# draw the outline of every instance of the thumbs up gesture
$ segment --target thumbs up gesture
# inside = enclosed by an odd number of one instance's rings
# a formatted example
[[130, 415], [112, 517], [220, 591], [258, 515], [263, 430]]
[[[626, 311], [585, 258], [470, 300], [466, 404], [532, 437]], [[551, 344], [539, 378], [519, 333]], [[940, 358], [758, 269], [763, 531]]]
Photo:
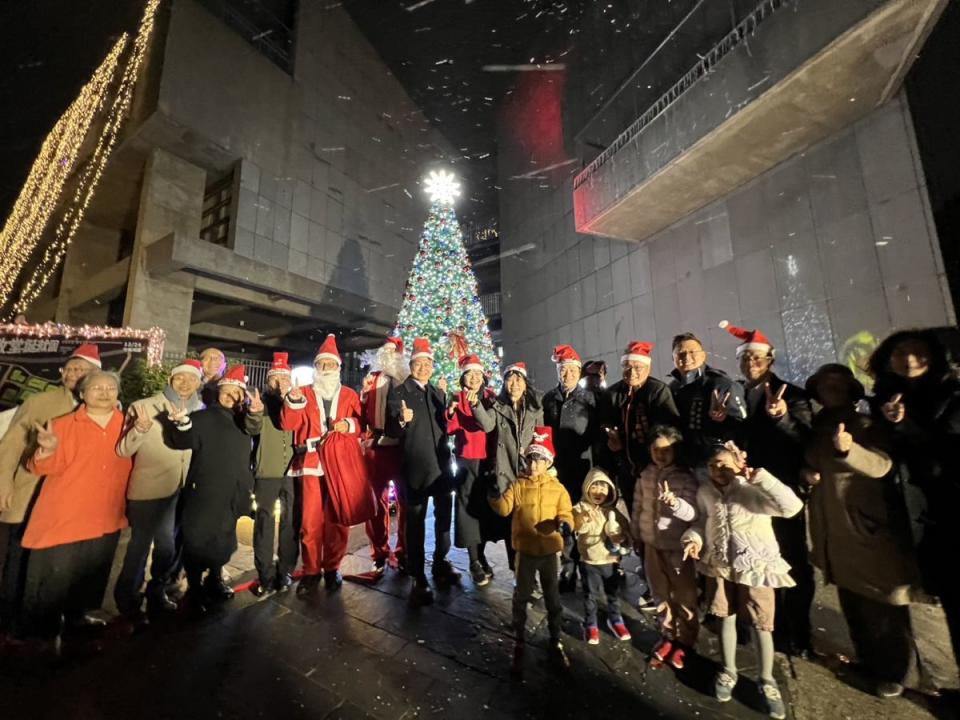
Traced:
[[852, 447], [853, 441], [852, 435], [846, 431], [844, 423], [839, 423], [833, 437], [833, 443], [836, 450], [841, 453], [848, 453]]
[[45, 426], [35, 423], [34, 428], [37, 434], [36, 440], [38, 448], [37, 453], [39, 457], [47, 457], [54, 454], [59, 444], [59, 438], [53, 433], [52, 426], [52, 421], [48, 421]]
[[611, 509], [608, 511], [607, 518], [605, 525], [605, 531], [608, 537], [616, 537], [620, 535], [622, 530], [616, 515], [615, 511]]
[[728, 391], [722, 395], [719, 390], [714, 390], [711, 397], [711, 405], [709, 413], [709, 418], [715, 422], [723, 422], [727, 417], [727, 410], [726, 405], [732, 394]]
[[888, 421], [895, 424], [902, 422], [904, 420], [906, 411], [902, 394], [899, 393], [892, 396], [889, 401], [882, 406], [882, 410], [883, 414]]
[[405, 424], [412, 422], [414, 415], [414, 411], [406, 405], [405, 401], [403, 399], [401, 402], [401, 407], [400, 420]]
[[437, 388], [445, 395], [447, 392], [448, 387], [448, 383], [446, 377], [442, 376], [436, 384]]
[[783, 397], [786, 389], [786, 383], [782, 384], [775, 394], [772, 391], [769, 382], [764, 384], [766, 399], [766, 411], [769, 416], [774, 419], [778, 419], [786, 415], [788, 411], [788, 407], [786, 402]]

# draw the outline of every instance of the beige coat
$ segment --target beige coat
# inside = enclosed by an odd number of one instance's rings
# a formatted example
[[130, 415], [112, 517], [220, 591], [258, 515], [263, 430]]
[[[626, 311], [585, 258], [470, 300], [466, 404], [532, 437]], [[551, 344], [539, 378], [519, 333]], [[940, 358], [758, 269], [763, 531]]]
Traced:
[[[890, 474], [892, 467], [891, 459], [883, 450], [869, 418], [851, 412], [838, 415], [823, 411], [814, 420], [814, 438], [806, 457], [808, 465], [820, 473], [820, 482], [813, 487], [808, 504], [812, 562], [823, 571], [825, 581], [876, 601], [897, 606], [910, 603], [913, 588], [920, 580], [912, 551], [907, 516]], [[832, 436], [838, 422], [845, 422], [846, 430], [854, 437], [854, 445], [844, 457], [834, 449]]]
[[184, 484], [190, 464], [192, 450], [175, 450], [164, 443], [164, 423], [160, 418], [165, 418], [168, 410], [168, 402], [162, 392], [149, 398], [133, 403], [147, 411], [154, 423], [146, 433], [141, 433], [133, 427], [129, 427], [118, 444], [118, 454], [124, 457], [134, 457], [134, 462], [127, 493], [127, 500], [149, 500], [167, 498], [177, 493]]
[[45, 424], [47, 421], [74, 411], [77, 403], [72, 392], [61, 386], [30, 396], [22, 403], [0, 443], [0, 497], [11, 495], [10, 506], [0, 514], [0, 522], [15, 524], [23, 522], [28, 507], [35, 491], [39, 478], [27, 470], [24, 464], [33, 451], [36, 435], [34, 428], [35, 423]]
[[[624, 501], [620, 499], [617, 487], [607, 474], [598, 468], [593, 468], [587, 474], [582, 486], [582, 500], [573, 506], [574, 528], [577, 532], [577, 541], [581, 562], [592, 565], [605, 565], [620, 562], [620, 555], [611, 553], [607, 546], [607, 541], [632, 548], [633, 541], [630, 532], [630, 521]], [[606, 502], [599, 506], [592, 503], [588, 497], [588, 488], [595, 482], [605, 483], [609, 490]], [[611, 528], [609, 524], [611, 512], [616, 527]]]

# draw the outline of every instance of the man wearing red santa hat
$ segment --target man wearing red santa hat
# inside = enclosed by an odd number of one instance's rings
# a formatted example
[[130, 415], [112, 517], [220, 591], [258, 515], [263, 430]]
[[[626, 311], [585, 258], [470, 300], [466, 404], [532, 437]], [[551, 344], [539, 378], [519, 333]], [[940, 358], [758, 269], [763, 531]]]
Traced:
[[410, 374], [403, 353], [403, 340], [398, 337], [388, 337], [378, 351], [371, 371], [365, 379], [360, 398], [363, 410], [363, 425], [367, 438], [365, 442], [371, 482], [378, 499], [377, 515], [364, 526], [370, 542], [375, 572], [381, 573], [391, 556], [389, 541], [390, 524], [389, 505], [389, 484], [392, 480], [396, 491], [397, 509], [397, 534], [396, 547], [392, 554], [399, 569], [405, 570], [404, 540], [406, 513], [402, 494], [401, 471], [403, 456], [398, 439], [386, 436], [387, 412], [387, 400], [390, 390], [402, 384]]
[[302, 479], [302, 499], [301, 542], [304, 575], [297, 589], [299, 594], [316, 590], [322, 578], [328, 590], [336, 590], [343, 584], [339, 566], [346, 553], [349, 527], [335, 522], [341, 509], [336, 506], [330, 477], [326, 477], [321, 461], [321, 444], [329, 433], [346, 433], [356, 438], [358, 456], [361, 413], [359, 396], [351, 388], [342, 386], [340, 377], [341, 361], [334, 336], [330, 334], [323, 342], [314, 360], [315, 375], [313, 385], [303, 388], [294, 386], [286, 396], [281, 416], [281, 429], [294, 432], [295, 455], [289, 473]]

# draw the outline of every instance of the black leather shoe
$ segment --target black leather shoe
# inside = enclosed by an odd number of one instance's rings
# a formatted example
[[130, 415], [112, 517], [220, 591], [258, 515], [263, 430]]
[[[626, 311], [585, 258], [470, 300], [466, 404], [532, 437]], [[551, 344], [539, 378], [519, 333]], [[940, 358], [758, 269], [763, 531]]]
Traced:
[[161, 591], [155, 595], [148, 595], [147, 602], [148, 613], [153, 615], [176, 612], [178, 608], [178, 604], [166, 595], [166, 593]]
[[279, 593], [284, 593], [289, 591], [293, 584], [293, 577], [289, 574], [277, 575], [276, 586], [276, 591]]
[[231, 600], [234, 596], [234, 590], [220, 578], [211, 576], [204, 582], [204, 589], [209, 598], [214, 601], [221, 602]]
[[250, 587], [250, 591], [256, 598], [264, 598], [275, 593], [275, 583], [265, 583], [260, 581]]
[[106, 627], [107, 621], [99, 617], [86, 613], [68, 619], [68, 626], [73, 629], [96, 629]]
[[560, 669], [565, 671], [570, 669], [570, 661], [561, 642], [557, 641], [551, 642], [550, 651], [550, 657], [553, 663]]
[[431, 571], [432, 576], [439, 582], [452, 583], [460, 582], [461, 575], [452, 565], [448, 560], [441, 560], [433, 563]]
[[326, 589], [332, 591], [339, 590], [343, 583], [342, 575], [339, 570], [333, 570], [331, 571], [324, 571], [323, 578]]
[[323, 576], [318, 574], [319, 575], [304, 575], [299, 582], [296, 591], [298, 595], [304, 595], [312, 593], [316, 591]]
[[419, 581], [415, 581], [409, 597], [409, 602], [411, 606], [416, 608], [426, 606], [432, 604], [434, 599], [432, 590], [429, 584], [424, 579]]

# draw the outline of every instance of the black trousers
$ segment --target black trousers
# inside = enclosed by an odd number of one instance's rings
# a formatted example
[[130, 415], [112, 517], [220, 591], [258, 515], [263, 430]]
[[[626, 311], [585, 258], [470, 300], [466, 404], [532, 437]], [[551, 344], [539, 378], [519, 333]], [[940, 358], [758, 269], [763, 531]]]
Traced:
[[837, 588], [841, 608], [849, 629], [859, 663], [874, 680], [905, 684], [911, 680], [917, 669], [917, 651], [913, 635], [908, 607], [885, 604], [865, 597], [842, 588]]
[[158, 597], [172, 580], [177, 561], [176, 537], [176, 512], [179, 492], [167, 498], [144, 500], [128, 500], [126, 513], [131, 529], [131, 534], [121, 571], [114, 590], [114, 598], [120, 613], [127, 614], [138, 611], [142, 603], [146, 563], [152, 544], [153, 548], [150, 573], [151, 577], [146, 589], [147, 598]]
[[0, 523], [0, 531], [6, 534], [6, 551], [2, 575], [0, 579], [0, 630], [17, 634], [19, 627], [30, 551], [22, 547], [22, 539], [27, 523]]
[[814, 571], [809, 558], [805, 512], [790, 518], [773, 517], [773, 528], [783, 557], [791, 567], [790, 575], [796, 583], [795, 587], [778, 589], [777, 594], [777, 608], [774, 635], [778, 644], [788, 650], [811, 650], [812, 631], [810, 613], [815, 594], [815, 584]]
[[433, 498], [434, 510], [434, 563], [444, 560], [450, 548], [451, 542], [450, 534], [453, 509], [452, 483], [448, 475], [442, 475], [426, 488], [418, 489], [406, 487], [404, 492], [407, 504], [406, 519], [405, 547], [408, 573], [416, 580], [425, 582], [425, 546], [426, 532], [425, 525], [429, 499]]
[[454, 544], [460, 548], [469, 548], [478, 546], [483, 540], [481, 529], [481, 513], [483, 509], [479, 502], [485, 503], [487, 512], [492, 512], [487, 502], [485, 489], [481, 487], [480, 473], [482, 461], [457, 458], [458, 472], [455, 482], [456, 490], [455, 521]]
[[52, 638], [59, 634], [62, 615], [69, 620], [101, 607], [120, 533], [118, 531], [99, 538], [75, 542], [31, 551], [24, 595], [24, 611], [27, 617], [27, 633], [41, 637]]
[[[263, 587], [271, 587], [275, 584], [278, 573], [281, 577], [293, 573], [299, 556], [299, 543], [301, 508], [300, 484], [295, 482], [293, 477], [286, 476], [278, 478], [256, 478], [254, 488], [257, 506], [253, 540], [255, 563], [260, 583]], [[278, 499], [280, 504], [279, 511], [279, 529], [276, 552], [276, 563], [274, 559], [275, 514]]]
[[580, 563], [584, 591], [585, 625], [590, 626], [597, 625], [599, 603], [605, 603], [607, 619], [614, 622], [622, 621], [619, 604], [618, 594], [621, 578], [618, 564], [614, 563], [600, 565]]

